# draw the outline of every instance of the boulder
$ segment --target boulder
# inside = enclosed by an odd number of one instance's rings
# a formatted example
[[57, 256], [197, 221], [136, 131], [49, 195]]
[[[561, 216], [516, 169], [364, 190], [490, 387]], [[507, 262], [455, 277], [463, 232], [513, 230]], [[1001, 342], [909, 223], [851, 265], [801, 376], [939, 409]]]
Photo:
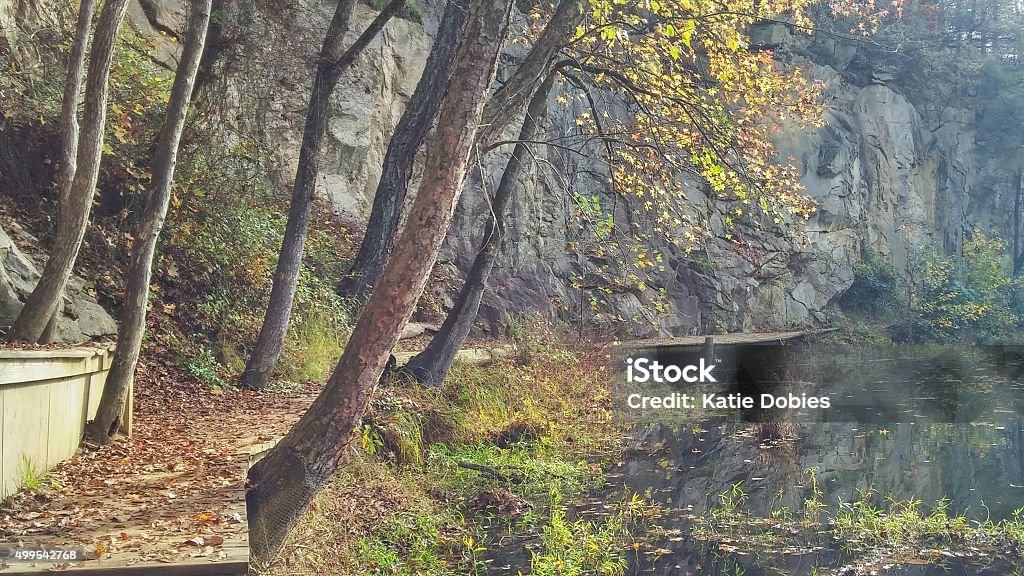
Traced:
[[[116, 322], [85, 290], [85, 283], [81, 278], [72, 277], [66, 292], [61, 316], [58, 321], [56, 336], [59, 342], [75, 344], [117, 334]], [[0, 228], [0, 321], [0, 329], [6, 330], [14, 321], [23, 306], [24, 301], [34, 288], [40, 276], [37, 267], [17, 246], [6, 231]]]

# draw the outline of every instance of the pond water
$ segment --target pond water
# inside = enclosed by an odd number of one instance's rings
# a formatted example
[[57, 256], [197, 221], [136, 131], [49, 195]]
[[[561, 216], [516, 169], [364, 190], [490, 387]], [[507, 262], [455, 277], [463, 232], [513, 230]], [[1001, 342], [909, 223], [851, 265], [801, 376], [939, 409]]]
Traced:
[[[927, 515], [943, 502], [950, 517], [965, 515], [970, 525], [1012, 519], [1024, 505], [1024, 422], [1019, 415], [1024, 407], [1024, 361], [1016, 348], [890, 348], [883, 350], [839, 350], [800, 346], [781, 350], [764, 348], [717, 351], [715, 359], [729, 376], [703, 391], [761, 393], [768, 391], [831, 397], [830, 410], [650, 410], [624, 414], [623, 423], [631, 431], [631, 441], [620, 462], [608, 472], [608, 489], [575, 505], [577, 517], [599, 520], [621, 499], [636, 492], [661, 505], [654, 540], [629, 553], [629, 574], [726, 575], [817, 574], [968, 575], [1024, 574], [1020, 551], [997, 546], [954, 553], [944, 550], [926, 563], [914, 552], [899, 560], [861, 548], [853, 554], [829, 531], [830, 521], [859, 501], [879, 510], [895, 510], [896, 503], [919, 501], [921, 514]], [[693, 351], [646, 351], [664, 362], [694, 360]], [[814, 520], [773, 543], [774, 534], [813, 513]], [[616, 405], [622, 417], [626, 394], [638, 388], [617, 381]], [[728, 509], [732, 524], [709, 529], [707, 519]], [[656, 394], [681, 390], [660, 386]], [[631, 349], [614, 362], [638, 353]]]
[[[667, 511], [658, 521], [660, 527], [678, 530], [677, 537], [663, 538], [655, 544], [662, 554], [636, 554], [631, 558], [632, 574], [826, 574], [853, 562], [829, 537], [796, 539], [799, 545], [785, 553], [744, 551], [743, 542], [733, 542], [738, 553], [728, 553], [716, 542], [702, 542], [689, 537], [695, 518], [722, 507], [721, 494], [730, 494], [736, 485], [742, 490], [741, 512], [763, 518], [800, 515], [817, 487], [823, 521], [835, 515], [842, 505], [865, 499], [882, 508], [889, 501], [920, 500], [925, 511], [931, 510], [938, 501], [948, 498], [950, 514], [963, 514], [975, 521], [1011, 519], [1014, 511], [1024, 505], [1024, 428], [1018, 419], [984, 425], [896, 423], [887, 428], [846, 423], [828, 424], [795, 424], [784, 430], [772, 424], [737, 423], [721, 416], [701, 423], [699, 430], [661, 425], [636, 430], [637, 442], [611, 472], [609, 482], [623, 490], [647, 494]], [[947, 559], [942, 566], [912, 565], [894, 566], [883, 574], [1009, 574], [1011, 561], [989, 557], [976, 561]], [[582, 506], [584, 517], [598, 509], [596, 500]]]

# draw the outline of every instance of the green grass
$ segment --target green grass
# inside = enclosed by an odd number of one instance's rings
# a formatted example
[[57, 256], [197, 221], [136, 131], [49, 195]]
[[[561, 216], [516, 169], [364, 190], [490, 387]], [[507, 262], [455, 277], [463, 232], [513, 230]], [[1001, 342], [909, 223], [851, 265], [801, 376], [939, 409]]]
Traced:
[[948, 500], [941, 500], [927, 507], [919, 500], [898, 500], [889, 498], [880, 503], [873, 492], [865, 490], [855, 502], [841, 503], [834, 515], [826, 515], [817, 484], [816, 471], [810, 469], [805, 471], [808, 494], [802, 510], [796, 512], [786, 509], [773, 510], [768, 519], [749, 513], [745, 508], [747, 497], [739, 483], [719, 495], [719, 503], [693, 522], [691, 533], [696, 540], [713, 544], [727, 541], [738, 554], [763, 554], [770, 558], [773, 551], [788, 548], [798, 549], [824, 544], [844, 549], [851, 566], [922, 561], [940, 563], [952, 556], [974, 557], [980, 553], [1009, 560], [1004, 553], [1005, 547], [1019, 548], [1024, 542], [1024, 508], [1018, 509], [1012, 518], [998, 522], [978, 522], [950, 512]]
[[351, 330], [346, 308], [339, 307], [332, 309], [311, 309], [293, 322], [279, 368], [283, 379], [298, 382], [321, 382], [326, 380], [343, 354]]
[[549, 521], [542, 529], [541, 548], [533, 552], [531, 562], [532, 574], [539, 576], [556, 576], [596, 575], [619, 576], [624, 575], [627, 564], [622, 547], [622, 538], [628, 535], [628, 526], [621, 511], [604, 520], [593, 522], [581, 519], [568, 521], [563, 510], [557, 507], [552, 512]]
[[[531, 555], [534, 574], [622, 574], [629, 535], [640, 526], [648, 505], [639, 497], [622, 501], [601, 521], [568, 520], [566, 503], [604, 484], [601, 462], [618, 459], [621, 440], [607, 407], [609, 379], [604, 358], [579, 359], [551, 340], [540, 338], [530, 342], [530, 362], [516, 360], [484, 366], [457, 365], [440, 388], [427, 389], [402, 381], [383, 386], [376, 394], [360, 432], [361, 452], [314, 502], [268, 574], [462, 575], [484, 573], [496, 532], [519, 535], [539, 543]], [[483, 496], [498, 494], [521, 506], [511, 515], [483, 504]], [[493, 474], [467, 468], [459, 463], [481, 466]]]
[[31, 491], [35, 491], [41, 489], [47, 483], [48, 475], [45, 469], [39, 466], [29, 457], [23, 454], [20, 458], [19, 471], [20, 481], [25, 488]]

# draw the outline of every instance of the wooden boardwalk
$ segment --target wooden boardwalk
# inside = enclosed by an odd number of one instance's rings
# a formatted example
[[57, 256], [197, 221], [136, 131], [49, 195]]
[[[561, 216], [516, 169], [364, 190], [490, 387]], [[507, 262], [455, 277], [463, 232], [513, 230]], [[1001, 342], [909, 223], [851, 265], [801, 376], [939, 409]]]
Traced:
[[782, 344], [795, 341], [805, 337], [833, 332], [838, 329], [825, 329], [779, 332], [751, 333], [736, 333], [717, 335], [688, 336], [659, 339], [624, 341], [620, 345], [640, 348], [644, 347], [665, 346], [690, 347], [699, 347], [704, 345], [708, 337], [712, 338], [715, 346], [750, 344], [760, 344], [775, 343]]
[[[0, 576], [26, 576], [57, 572], [91, 576], [127, 576], [134, 575], [157, 576], [242, 576], [249, 572], [249, 550], [244, 487], [235, 490], [225, 513], [236, 514], [240, 521], [234, 531], [235, 535], [225, 538], [222, 545], [205, 549], [201, 546], [195, 546], [194, 557], [186, 559], [138, 561], [118, 559], [118, 555], [108, 558], [88, 560], [82, 562], [58, 564], [24, 563], [0, 564]], [[86, 557], [95, 556], [94, 551], [86, 549]]]
[[[211, 561], [200, 560], [170, 563], [139, 563], [132, 565], [110, 561], [99, 560], [73, 564], [37, 566], [29, 564], [13, 565], [0, 571], [3, 575], [25, 576], [57, 572], [93, 576], [130, 576], [134, 575], [155, 576], [241, 576], [247, 574], [249, 569], [248, 550], [247, 545], [244, 550], [239, 549], [236, 555], [225, 560]], [[234, 551], [225, 547], [226, 552]]]
[[[235, 532], [238, 536], [227, 539], [214, 552], [204, 551], [202, 546], [196, 546], [196, 553], [204, 556], [184, 560], [162, 561], [128, 561], [115, 559], [98, 559], [66, 564], [0, 564], [0, 576], [25, 576], [57, 572], [64, 572], [88, 576], [129, 576], [133, 575], [156, 576], [239, 576], [248, 574], [250, 557], [244, 487], [232, 492], [232, 497], [225, 514], [236, 515], [240, 520]], [[249, 446], [246, 450], [248, 458], [245, 464], [246, 470], [273, 448], [278, 439]], [[91, 555], [88, 549], [85, 554]]]

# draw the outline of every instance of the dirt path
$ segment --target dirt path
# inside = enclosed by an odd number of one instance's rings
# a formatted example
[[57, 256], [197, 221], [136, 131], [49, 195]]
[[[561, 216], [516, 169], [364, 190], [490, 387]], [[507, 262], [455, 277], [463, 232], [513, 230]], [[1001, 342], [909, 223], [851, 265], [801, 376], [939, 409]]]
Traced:
[[133, 438], [118, 438], [112, 445], [97, 451], [85, 449], [53, 470], [39, 490], [20, 492], [0, 507], [0, 541], [15, 544], [59, 546], [84, 546], [88, 555], [123, 566], [151, 562], [175, 562], [193, 560], [229, 560], [232, 550], [247, 549], [244, 516], [244, 483], [250, 447], [280, 437], [311, 403], [319, 390], [310, 386], [295, 391], [258, 393], [228, 392], [217, 394], [180, 371], [149, 364], [141, 367], [136, 387], [136, 418]]

